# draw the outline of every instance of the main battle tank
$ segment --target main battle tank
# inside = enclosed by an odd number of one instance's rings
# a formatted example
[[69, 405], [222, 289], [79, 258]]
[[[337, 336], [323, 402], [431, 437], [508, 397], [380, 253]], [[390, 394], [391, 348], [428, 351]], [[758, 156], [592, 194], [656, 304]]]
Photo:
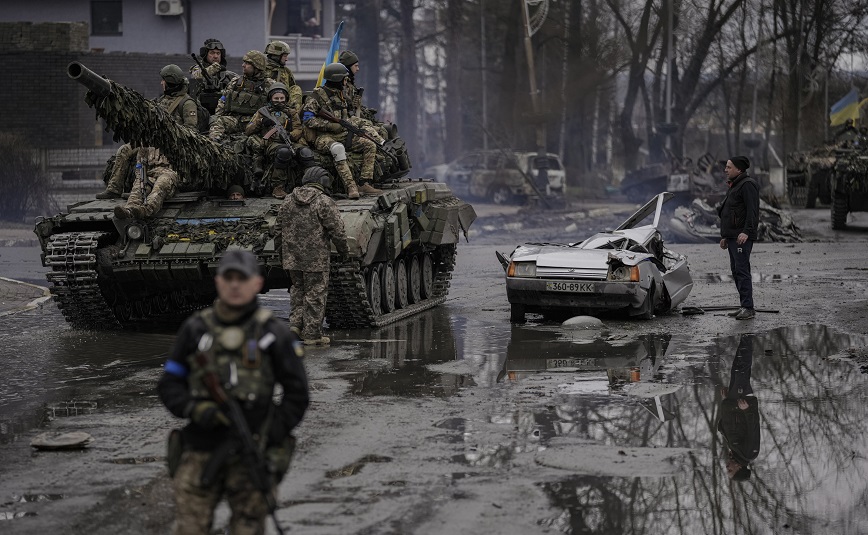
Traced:
[[833, 172], [830, 178], [831, 204], [831, 228], [838, 230], [846, 228], [847, 216], [849, 212], [863, 212], [868, 211], [868, 152], [866, 140], [850, 149], [840, 149], [836, 151], [837, 157]]
[[[71, 205], [65, 213], [37, 220], [36, 229], [53, 296], [67, 321], [79, 329], [128, 327], [145, 318], [185, 312], [211, 304], [216, 295], [212, 280], [221, 256], [228, 248], [250, 249], [258, 258], [265, 276], [264, 291], [290, 287], [289, 274], [282, 269], [280, 255], [280, 229], [275, 222], [282, 201], [268, 197], [227, 200], [223, 189], [251, 175], [242, 156], [178, 124], [161, 109], [135, 92], [99, 76], [75, 61], [68, 68], [70, 76], [89, 88], [86, 98], [117, 136], [135, 146], [159, 147], [181, 177], [180, 193], [165, 201], [161, 210], [148, 220], [118, 220], [112, 212], [121, 199], [88, 201]], [[344, 264], [332, 259], [326, 317], [332, 328], [379, 327], [438, 305], [446, 299], [460, 234], [464, 235], [476, 216], [472, 206], [456, 198], [445, 184], [422, 180], [397, 179], [406, 174], [400, 156], [401, 144], [394, 143], [390, 163], [378, 165], [384, 193], [355, 200], [336, 199], [349, 236], [350, 258]]]

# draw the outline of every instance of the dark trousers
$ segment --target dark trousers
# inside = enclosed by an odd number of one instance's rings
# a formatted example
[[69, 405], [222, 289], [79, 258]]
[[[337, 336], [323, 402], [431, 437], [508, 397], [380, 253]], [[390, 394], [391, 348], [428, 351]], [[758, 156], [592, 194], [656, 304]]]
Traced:
[[739, 295], [740, 307], [754, 309], [752, 286], [750, 262], [750, 256], [753, 242], [749, 239], [743, 245], [738, 245], [736, 238], [729, 238], [727, 242], [730, 259], [731, 270]]
[[750, 384], [753, 354], [753, 346], [754, 334], [742, 334], [740, 340], [739, 345], [731, 369], [731, 374], [728, 392], [726, 397], [732, 399], [738, 399], [754, 394]]

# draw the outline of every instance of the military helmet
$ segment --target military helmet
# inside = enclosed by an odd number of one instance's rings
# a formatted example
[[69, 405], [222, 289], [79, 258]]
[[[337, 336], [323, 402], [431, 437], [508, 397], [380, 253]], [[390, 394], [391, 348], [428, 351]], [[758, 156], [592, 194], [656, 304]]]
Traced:
[[340, 53], [338, 61], [342, 64], [349, 68], [354, 64], [359, 63], [359, 59], [357, 55], [351, 51], [347, 50]]
[[174, 85], [178, 85], [186, 83], [187, 79], [179, 66], [174, 64], [169, 64], [162, 68], [160, 72], [161, 77], [167, 84]]
[[270, 101], [273, 94], [279, 91], [283, 92], [288, 99], [289, 97], [288, 90], [284, 84], [280, 82], [274, 82], [270, 87], [267, 93], [268, 100]]
[[326, 191], [330, 191], [332, 184], [332, 178], [324, 168], [318, 166], [314, 166], [308, 168], [304, 173], [302, 180], [302, 185], [312, 185]]
[[325, 80], [331, 82], [342, 82], [350, 74], [348, 69], [343, 63], [329, 63], [325, 68], [323, 74]]
[[225, 66], [226, 60], [226, 52], [222, 42], [216, 39], [211, 38], [204, 41], [203, 47], [200, 47], [200, 56], [204, 59], [207, 55], [209, 50], [219, 50], [221, 53], [221, 58], [220, 63]]
[[265, 47], [265, 53], [268, 55], [281, 56], [284, 54], [290, 54], [290, 47], [286, 42], [282, 41], [272, 41]]
[[266, 59], [265, 55], [261, 52], [256, 50], [251, 50], [246, 53], [243, 57], [243, 61], [249, 63], [256, 69], [260, 71], [265, 71], [266, 67]]

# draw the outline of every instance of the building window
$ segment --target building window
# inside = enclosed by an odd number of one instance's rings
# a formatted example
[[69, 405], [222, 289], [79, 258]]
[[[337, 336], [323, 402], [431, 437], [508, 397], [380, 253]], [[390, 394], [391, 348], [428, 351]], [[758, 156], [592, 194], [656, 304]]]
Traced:
[[122, 0], [91, 0], [91, 35], [121, 35], [123, 22], [122, 19]]

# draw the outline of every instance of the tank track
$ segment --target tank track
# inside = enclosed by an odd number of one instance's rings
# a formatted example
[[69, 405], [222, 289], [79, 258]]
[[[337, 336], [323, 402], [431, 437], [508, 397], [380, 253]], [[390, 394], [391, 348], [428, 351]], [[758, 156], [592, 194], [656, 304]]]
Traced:
[[100, 240], [108, 237], [110, 233], [100, 232], [74, 232], [52, 235], [47, 243], [44, 265], [53, 269], [47, 275], [47, 279], [52, 285], [50, 291], [63, 315], [72, 326], [78, 328], [119, 328], [120, 324], [102, 293], [98, 284], [97, 261], [97, 251], [100, 246]]
[[457, 253], [454, 246], [442, 246], [432, 251], [432, 256], [434, 272], [432, 296], [417, 303], [411, 304], [406, 307], [387, 313], [375, 315], [367, 294], [359, 260], [353, 260], [340, 264], [333, 262], [331, 265], [326, 316], [331, 328], [349, 329], [382, 327], [436, 306], [445, 302], [456, 260]]

